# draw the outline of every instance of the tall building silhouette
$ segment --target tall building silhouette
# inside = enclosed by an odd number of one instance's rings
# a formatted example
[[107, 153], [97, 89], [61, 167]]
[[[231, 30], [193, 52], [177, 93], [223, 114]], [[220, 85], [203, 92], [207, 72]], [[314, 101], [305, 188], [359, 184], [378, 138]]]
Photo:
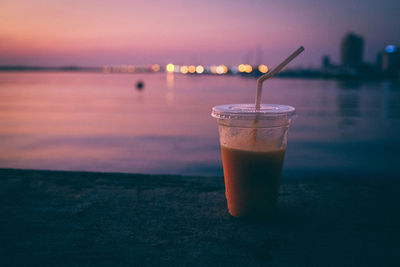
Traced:
[[349, 33], [342, 39], [341, 48], [341, 66], [346, 69], [357, 69], [362, 66], [363, 61], [364, 43], [364, 39], [360, 36], [353, 33]]
[[324, 55], [322, 58], [321, 65], [322, 69], [326, 70], [330, 68], [331, 67], [331, 63], [330, 56], [328, 55]]
[[389, 74], [395, 74], [400, 71], [400, 49], [397, 47], [393, 45], [388, 45], [381, 54], [380, 61], [381, 59], [380, 66], [382, 71]]

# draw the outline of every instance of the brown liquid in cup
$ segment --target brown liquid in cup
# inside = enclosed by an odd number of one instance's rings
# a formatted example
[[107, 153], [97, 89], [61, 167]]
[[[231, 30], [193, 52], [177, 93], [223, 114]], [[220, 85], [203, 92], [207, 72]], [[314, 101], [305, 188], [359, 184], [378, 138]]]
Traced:
[[279, 191], [282, 168], [285, 153], [285, 149], [281, 149], [265, 152], [241, 150], [221, 146], [226, 192], [226, 196], [228, 204], [229, 213], [233, 216], [238, 217], [252, 217], [259, 218], [268, 217], [274, 211], [276, 204]]

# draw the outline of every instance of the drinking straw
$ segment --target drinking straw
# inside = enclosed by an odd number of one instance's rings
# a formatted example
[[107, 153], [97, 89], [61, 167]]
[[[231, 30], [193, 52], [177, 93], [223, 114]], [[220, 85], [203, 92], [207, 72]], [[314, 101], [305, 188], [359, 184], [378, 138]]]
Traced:
[[256, 110], [260, 110], [261, 103], [262, 87], [264, 81], [270, 78], [279, 72], [290, 62], [302, 52], [304, 51], [304, 47], [302, 46], [299, 48], [287, 58], [280, 64], [271, 71], [265, 74], [258, 78], [257, 83], [257, 88], [256, 99], [255, 108]]
[[[271, 71], [265, 74], [258, 78], [257, 83], [256, 101], [255, 106], [255, 110], [258, 111], [260, 110], [261, 102], [262, 86], [264, 81], [272, 77], [279, 72], [290, 62], [302, 52], [303, 52], [305, 47], [301, 46], [287, 58], [281, 63]], [[258, 131], [257, 129], [259, 117], [257, 113], [254, 119], [253, 141], [255, 143], [256, 143]]]

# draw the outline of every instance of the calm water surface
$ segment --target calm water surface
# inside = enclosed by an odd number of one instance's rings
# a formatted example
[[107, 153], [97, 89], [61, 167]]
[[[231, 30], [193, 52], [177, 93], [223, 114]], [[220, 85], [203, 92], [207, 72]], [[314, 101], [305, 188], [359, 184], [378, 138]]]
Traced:
[[[254, 103], [255, 79], [236, 77], [167, 75], [163, 73], [153, 74], [47, 73], [10, 73], [0, 73], [0, 167], [63, 170], [72, 170], [166, 174], [205, 175], [222, 175], [222, 169], [216, 121], [209, 115], [214, 105], [233, 103]], [[263, 102], [285, 104], [296, 107], [298, 116], [294, 120], [289, 133], [284, 172], [293, 176], [304, 171], [321, 171], [345, 175], [352, 173], [369, 175], [400, 176], [400, 86], [389, 82], [371, 83], [346, 83], [335, 81], [284, 79], [275, 78], [267, 82], [263, 95]], [[139, 79], [145, 82], [145, 88], [140, 91], [134, 86]]]

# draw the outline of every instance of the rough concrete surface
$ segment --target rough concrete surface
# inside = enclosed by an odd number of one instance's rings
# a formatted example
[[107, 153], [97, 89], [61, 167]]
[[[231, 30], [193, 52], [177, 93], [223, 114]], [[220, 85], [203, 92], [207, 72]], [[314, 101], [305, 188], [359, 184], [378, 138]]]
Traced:
[[400, 266], [400, 179], [363, 179], [359, 178], [323, 179], [317, 176], [283, 180], [277, 214], [268, 221], [250, 221], [230, 217], [227, 211], [222, 177], [190, 177], [100, 173], [43, 171], [0, 169], [0, 266], [204, 266], [208, 265], [253, 266]]

